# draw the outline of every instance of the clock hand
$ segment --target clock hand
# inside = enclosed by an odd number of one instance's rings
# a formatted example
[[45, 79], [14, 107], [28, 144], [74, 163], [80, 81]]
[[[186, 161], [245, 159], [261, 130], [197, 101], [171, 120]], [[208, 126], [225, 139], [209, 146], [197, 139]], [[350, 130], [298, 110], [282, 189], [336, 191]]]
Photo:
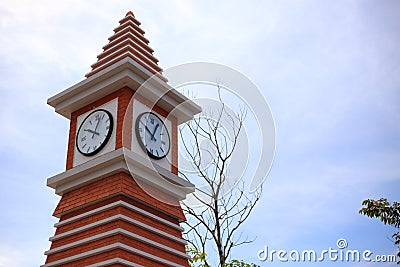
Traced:
[[154, 137], [149, 129], [146, 124], [141, 121], [139, 121], [144, 127], [145, 125], [145, 130], [150, 134], [151, 138], [152, 141], [154, 139]]
[[95, 131], [89, 129], [85, 129], [83, 130], [93, 134], [94, 136], [94, 134], [99, 135], [99, 133]]
[[156, 140], [154, 137], [154, 136], [156, 132], [158, 127], [159, 127], [159, 125], [158, 123], [155, 127], [155, 128], [152, 134], [152, 138], [155, 142]]
[[145, 129], [151, 136], [152, 134], [148, 127], [146, 126], [145, 125]]
[[157, 141], [156, 140], [151, 132], [147, 126], [145, 126], [145, 130], [150, 134], [151, 138], [151, 140]]
[[100, 117], [99, 119], [98, 117], [96, 126], [93, 132], [92, 138], [93, 140], [96, 131], [98, 127], [100, 122]]

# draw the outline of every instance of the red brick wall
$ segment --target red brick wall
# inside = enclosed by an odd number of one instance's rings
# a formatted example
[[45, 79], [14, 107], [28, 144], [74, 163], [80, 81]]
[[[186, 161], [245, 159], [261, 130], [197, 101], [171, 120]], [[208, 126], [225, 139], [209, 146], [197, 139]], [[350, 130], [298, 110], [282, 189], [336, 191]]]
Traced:
[[[55, 248], [74, 242], [90, 237], [112, 230], [120, 228], [142, 236], [149, 239], [162, 244], [183, 252], [185, 251], [183, 246], [175, 241], [166, 237], [165, 237], [141, 227], [124, 220], [119, 219], [88, 229], [82, 232], [67, 236], [59, 239], [52, 242], [51, 249]], [[164, 225], [158, 230], [162, 230], [165, 232], [169, 232], [164, 230], [168, 229], [166, 228], [173, 229], [173, 228]], [[181, 233], [179, 237], [181, 238]]]
[[178, 125], [177, 120], [176, 118], [171, 116], [172, 127], [171, 140], [172, 138], [171, 153], [171, 161], [172, 159], [171, 166], [171, 172], [177, 175], [178, 175]]
[[[111, 209], [107, 210], [101, 212], [82, 219], [64, 225], [57, 228], [55, 235], [67, 232], [86, 225], [117, 215], [121, 214], [152, 227], [156, 228], [174, 236], [182, 239], [181, 231], [177, 229], [168, 226], [160, 222], [135, 211], [129, 209], [123, 206], [119, 206]], [[175, 223], [178, 224], [178, 222], [176, 219]]]
[[[54, 254], [48, 255], [47, 260], [48, 262], [52, 262], [82, 253], [86, 252], [106, 246], [114, 244], [118, 242], [139, 250], [173, 262], [183, 264], [187, 260], [177, 255], [172, 253], [150, 245], [124, 235], [117, 234], [112, 236], [107, 237], [88, 243], [72, 248], [67, 249]], [[161, 242], [166, 245], [172, 248], [178, 248], [183, 246], [179, 246], [175, 243], [171, 242], [167, 243], [165, 240], [158, 240], [159, 244]], [[146, 238], [149, 233], [142, 230], [141, 233], [133, 232], [136, 234], [144, 235]], [[137, 226], [136, 229], [131, 230], [141, 230]]]

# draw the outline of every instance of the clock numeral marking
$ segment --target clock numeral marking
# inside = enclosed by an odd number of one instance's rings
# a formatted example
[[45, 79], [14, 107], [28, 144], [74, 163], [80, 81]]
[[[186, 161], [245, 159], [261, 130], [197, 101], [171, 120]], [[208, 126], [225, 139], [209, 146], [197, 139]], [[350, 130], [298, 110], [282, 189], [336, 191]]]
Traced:
[[150, 123], [154, 125], [154, 118], [150, 118]]
[[91, 120], [88, 122], [92, 125], [93, 125]]
[[86, 136], [85, 135], [82, 139], [81, 137], [81, 142], [85, 141], [86, 140]]
[[101, 118], [101, 120], [103, 120], [105, 115], [104, 113]]
[[153, 151], [152, 147], [151, 149], [150, 147], [150, 153], [153, 154], [154, 154]]
[[88, 153], [90, 149], [90, 145], [87, 150], [87, 154]]
[[93, 150], [96, 150], [97, 146], [95, 146], [94, 145]]
[[106, 128], [106, 130], [109, 130], [110, 126], [108, 125]]
[[157, 149], [156, 152], [157, 156], [159, 156], [159, 153]]
[[166, 144], [165, 141], [161, 140], [161, 142], [164, 146]]
[[84, 146], [88, 145], [85, 143], [82, 147], [82, 149], [86, 147]]
[[160, 149], [164, 154], [164, 151], [162, 147], [160, 147]]

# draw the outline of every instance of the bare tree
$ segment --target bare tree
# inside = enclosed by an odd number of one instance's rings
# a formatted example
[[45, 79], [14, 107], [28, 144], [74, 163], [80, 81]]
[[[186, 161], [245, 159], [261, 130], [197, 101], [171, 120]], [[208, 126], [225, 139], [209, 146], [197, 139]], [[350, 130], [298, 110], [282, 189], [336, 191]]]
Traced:
[[236, 176], [230, 172], [229, 164], [235, 154], [246, 115], [245, 109], [241, 109], [237, 112], [232, 112], [223, 102], [219, 93], [221, 105], [217, 110], [211, 110], [185, 124], [180, 130], [181, 141], [188, 160], [192, 163], [194, 170], [192, 174], [181, 172], [182, 176], [189, 180], [196, 176], [197, 181], [201, 181], [204, 185], [196, 188], [196, 192], [190, 197], [200, 205], [194, 206], [185, 202], [183, 208], [187, 218], [185, 237], [194, 251], [201, 255], [202, 266], [210, 266], [209, 260], [204, 255], [217, 253], [219, 266], [223, 267], [228, 266], [232, 251], [235, 247], [254, 241], [243, 235], [240, 228], [248, 218], [261, 196], [262, 190], [261, 185], [256, 191], [251, 193], [246, 191], [245, 184], [240, 178], [240, 172]]

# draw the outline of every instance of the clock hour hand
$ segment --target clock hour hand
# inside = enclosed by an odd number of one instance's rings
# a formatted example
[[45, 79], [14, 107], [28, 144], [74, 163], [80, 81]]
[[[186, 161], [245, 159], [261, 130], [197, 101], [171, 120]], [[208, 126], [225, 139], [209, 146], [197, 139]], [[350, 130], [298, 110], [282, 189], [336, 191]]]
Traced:
[[144, 127], [145, 125], [145, 130], [150, 134], [151, 138], [151, 140], [157, 141], [156, 140], [153, 135], [151, 131], [149, 129], [146, 124], [145, 124], [141, 121], [139, 122], [143, 124]]
[[97, 132], [89, 129], [85, 129], [83, 130], [93, 134], [93, 136], [96, 135], [101, 135]]

